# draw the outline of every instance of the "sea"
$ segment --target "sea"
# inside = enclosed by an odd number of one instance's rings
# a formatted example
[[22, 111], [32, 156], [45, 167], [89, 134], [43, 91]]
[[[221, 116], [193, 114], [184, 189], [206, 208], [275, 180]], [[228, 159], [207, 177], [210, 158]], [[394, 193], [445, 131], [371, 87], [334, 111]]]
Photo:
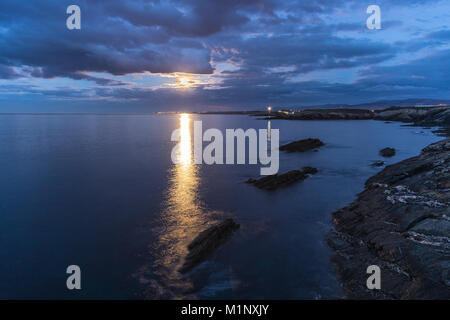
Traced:
[[[324, 239], [332, 227], [332, 213], [351, 203], [364, 188], [364, 181], [384, 168], [371, 166], [374, 161], [383, 160], [389, 165], [418, 154], [428, 144], [443, 139], [432, 132], [433, 128], [411, 127], [400, 123], [370, 120], [352, 121], [306, 121], [266, 120], [244, 115], [144, 114], [2, 114], [0, 118], [0, 299], [335, 299], [342, 296], [342, 290], [330, 260], [332, 252]], [[319, 138], [326, 144], [318, 149], [302, 153], [279, 152], [279, 173], [310, 166], [318, 169], [318, 173], [305, 180], [274, 191], [260, 190], [244, 181], [260, 177], [261, 164], [196, 164], [192, 163], [194, 121], [202, 121], [202, 129], [279, 129], [279, 144], [307, 138]], [[187, 246], [200, 232], [227, 218], [231, 218], [241, 225], [231, 238], [192, 270], [183, 274], [178, 271], [188, 251]], [[72, 265], [79, 266], [81, 289], [69, 290], [67, 286], [67, 268]], [[180, 152], [184, 160], [177, 163], [172, 162], [172, 152], [176, 143], [170, 139], [175, 129], [180, 129]], [[378, 150], [390, 146], [398, 150], [392, 158], [381, 158]]]

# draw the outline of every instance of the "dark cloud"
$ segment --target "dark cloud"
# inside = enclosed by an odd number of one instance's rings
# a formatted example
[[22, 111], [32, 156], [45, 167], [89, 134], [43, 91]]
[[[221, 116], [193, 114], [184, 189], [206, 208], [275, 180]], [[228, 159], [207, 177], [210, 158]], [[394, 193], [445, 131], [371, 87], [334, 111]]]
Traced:
[[20, 77], [21, 77], [20, 73], [18, 72], [13, 68], [9, 66], [3, 65], [0, 64], [0, 79], [16, 79]]
[[[77, 1], [82, 9], [82, 30], [69, 31], [65, 26], [65, 10], [70, 3], [66, 1], [41, 1], [37, 4], [26, 4], [5, 0], [0, 3], [0, 26], [6, 30], [0, 39], [0, 63], [12, 66], [28, 66], [40, 68], [42, 77], [70, 77], [77, 79], [78, 72], [106, 72], [115, 75], [144, 72], [165, 73], [175, 72], [212, 73], [209, 50], [192, 40], [187, 46], [183, 46], [183, 39], [176, 39], [173, 34], [189, 36], [195, 35], [192, 30], [199, 27], [185, 27], [178, 25], [188, 20], [195, 25], [202, 23], [196, 20], [196, 15], [178, 16], [182, 11], [159, 2], [143, 1], [120, 1], [112, 0], [107, 2], [91, 1]], [[145, 20], [153, 23], [143, 24]], [[136, 17], [131, 13], [136, 10]], [[10, 16], [16, 16], [12, 21]], [[169, 42], [175, 41], [175, 45]]]
[[[367, 3], [333, 0], [300, 1], [290, 0], [107, 0], [41, 0], [37, 2], [10, 0], [1, 0], [0, 8], [0, 79], [11, 80], [25, 78], [67, 78], [91, 81], [93, 86], [84, 90], [68, 87], [45, 90], [32, 86], [0, 87], [0, 93], [10, 89], [52, 99], [66, 98], [105, 101], [133, 101], [133, 103], [158, 107], [227, 105], [232, 106], [290, 105], [334, 102], [339, 101], [362, 102], [372, 95], [384, 98], [408, 97], [420, 94], [438, 94], [448, 92], [449, 68], [441, 61], [448, 61], [449, 51], [437, 51], [419, 59], [408, 60], [393, 66], [389, 62], [403, 54], [424, 49], [444, 49], [450, 38], [449, 30], [437, 27], [434, 32], [396, 41], [386, 41], [365, 27]], [[136, 88], [130, 83], [118, 80], [115, 76], [144, 73], [169, 73], [180, 72], [210, 75], [214, 73], [215, 63], [234, 64], [238, 67], [213, 75], [222, 82], [213, 86], [205, 84], [183, 91], [166, 88]], [[82, 8], [82, 29], [70, 31], [65, 27], [66, 7], [75, 3]], [[406, 6], [410, 9], [424, 1], [378, 0], [373, 3], [385, 8]], [[389, 38], [387, 31], [406, 27], [400, 18], [391, 16], [389, 20], [383, 21], [383, 33]], [[340, 71], [358, 69], [357, 78], [340, 83], [332, 77]], [[308, 80], [308, 73], [323, 72], [331, 77], [315, 81]], [[357, 20], [341, 18], [351, 10], [357, 12]]]

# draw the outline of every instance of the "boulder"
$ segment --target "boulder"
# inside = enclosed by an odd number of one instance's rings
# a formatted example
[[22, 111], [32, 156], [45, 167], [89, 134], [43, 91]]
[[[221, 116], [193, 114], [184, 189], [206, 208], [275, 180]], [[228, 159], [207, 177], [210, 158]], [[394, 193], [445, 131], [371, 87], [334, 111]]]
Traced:
[[293, 170], [280, 175], [276, 174], [274, 175], [266, 176], [257, 180], [253, 179], [247, 179], [246, 183], [252, 184], [258, 188], [268, 190], [275, 190], [279, 188], [284, 187], [307, 178], [309, 174], [314, 174], [318, 172], [317, 168], [307, 167], [303, 167], [302, 170]]
[[229, 218], [218, 224], [212, 226], [199, 234], [188, 246], [189, 253], [186, 257], [183, 265], [178, 272], [185, 273], [193, 268], [202, 262], [231, 237], [234, 231], [240, 228], [240, 225], [236, 223], [233, 219]]
[[395, 155], [396, 154], [396, 150], [393, 148], [388, 147], [383, 149], [379, 152], [381, 156], [386, 157], [391, 157]]
[[324, 143], [319, 139], [311, 138], [307, 138], [309, 139], [298, 140], [300, 141], [295, 141], [285, 145], [279, 147], [280, 152], [281, 151], [296, 152], [303, 152], [318, 148], [324, 145]]

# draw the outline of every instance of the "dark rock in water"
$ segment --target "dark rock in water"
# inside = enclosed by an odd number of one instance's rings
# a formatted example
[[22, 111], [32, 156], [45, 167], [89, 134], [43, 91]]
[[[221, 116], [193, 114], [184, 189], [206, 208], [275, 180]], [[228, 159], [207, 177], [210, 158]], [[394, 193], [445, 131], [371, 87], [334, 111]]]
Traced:
[[279, 150], [283, 151], [294, 152], [303, 152], [317, 148], [324, 145], [324, 144], [321, 140], [312, 138], [307, 138], [309, 139], [305, 139], [293, 142], [279, 147]]
[[[450, 299], [450, 138], [426, 147], [420, 155], [387, 167], [367, 181], [365, 190], [359, 194], [356, 201], [333, 214], [334, 229], [328, 237], [327, 242], [335, 252], [332, 258], [344, 286], [346, 299]], [[369, 265], [378, 265], [381, 270], [381, 290], [368, 290], [366, 286], [368, 275], [366, 271]]]
[[380, 167], [384, 165], [386, 163], [383, 161], [373, 161], [371, 164], [371, 166], [376, 167]]
[[236, 223], [230, 218], [218, 224], [213, 226], [202, 232], [188, 245], [189, 252], [185, 259], [185, 262], [178, 272], [185, 273], [203, 261], [216, 249], [230, 238], [235, 230], [239, 229], [240, 225]]
[[381, 156], [386, 157], [391, 157], [395, 155], [396, 151], [394, 148], [393, 148], [388, 147], [383, 149], [379, 152]]
[[319, 169], [315, 168], [307, 166], [302, 168], [302, 172], [305, 174], [315, 174], [319, 171], [317, 170]]
[[263, 177], [257, 180], [253, 179], [247, 179], [246, 183], [252, 184], [261, 189], [270, 190], [275, 190], [281, 187], [287, 186], [298, 181], [306, 179], [308, 176], [308, 174], [314, 174], [318, 172], [317, 168], [307, 167], [303, 167], [302, 170], [293, 170], [283, 174], [278, 175], [278, 174]]

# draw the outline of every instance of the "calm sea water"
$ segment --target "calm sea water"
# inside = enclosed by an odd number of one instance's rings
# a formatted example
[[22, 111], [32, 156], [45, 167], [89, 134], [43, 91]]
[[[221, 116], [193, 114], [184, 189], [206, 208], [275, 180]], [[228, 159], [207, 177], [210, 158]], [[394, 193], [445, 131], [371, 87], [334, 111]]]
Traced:
[[[259, 176], [259, 165], [173, 165], [170, 156], [174, 143], [170, 141], [172, 131], [183, 125], [185, 142], [189, 142], [189, 130], [177, 115], [3, 115], [0, 119], [0, 298], [60, 298], [64, 299], [95, 298], [123, 299], [132, 298], [264, 298], [307, 299], [340, 297], [340, 290], [329, 261], [331, 253], [323, 239], [331, 226], [331, 213], [352, 201], [363, 188], [365, 180], [381, 169], [370, 167], [371, 161], [381, 159], [377, 151], [388, 146], [398, 149], [397, 155], [387, 160], [388, 164], [416, 155], [425, 146], [440, 139], [429, 130], [373, 121], [271, 121], [271, 127], [280, 129], [280, 143], [311, 137], [319, 138], [327, 144], [318, 151], [295, 154], [280, 153], [280, 173], [305, 166], [319, 168], [319, 173], [292, 186], [272, 192], [261, 191], [243, 181]], [[186, 245], [200, 232], [210, 225], [229, 217], [235, 219], [242, 227], [207, 261], [183, 277], [177, 271], [186, 252]], [[191, 115], [187, 126], [192, 127], [192, 120], [203, 120], [203, 128], [267, 128], [268, 122], [244, 116], [206, 115]], [[72, 264], [80, 265], [82, 273], [82, 290], [66, 290], [66, 267]]]

